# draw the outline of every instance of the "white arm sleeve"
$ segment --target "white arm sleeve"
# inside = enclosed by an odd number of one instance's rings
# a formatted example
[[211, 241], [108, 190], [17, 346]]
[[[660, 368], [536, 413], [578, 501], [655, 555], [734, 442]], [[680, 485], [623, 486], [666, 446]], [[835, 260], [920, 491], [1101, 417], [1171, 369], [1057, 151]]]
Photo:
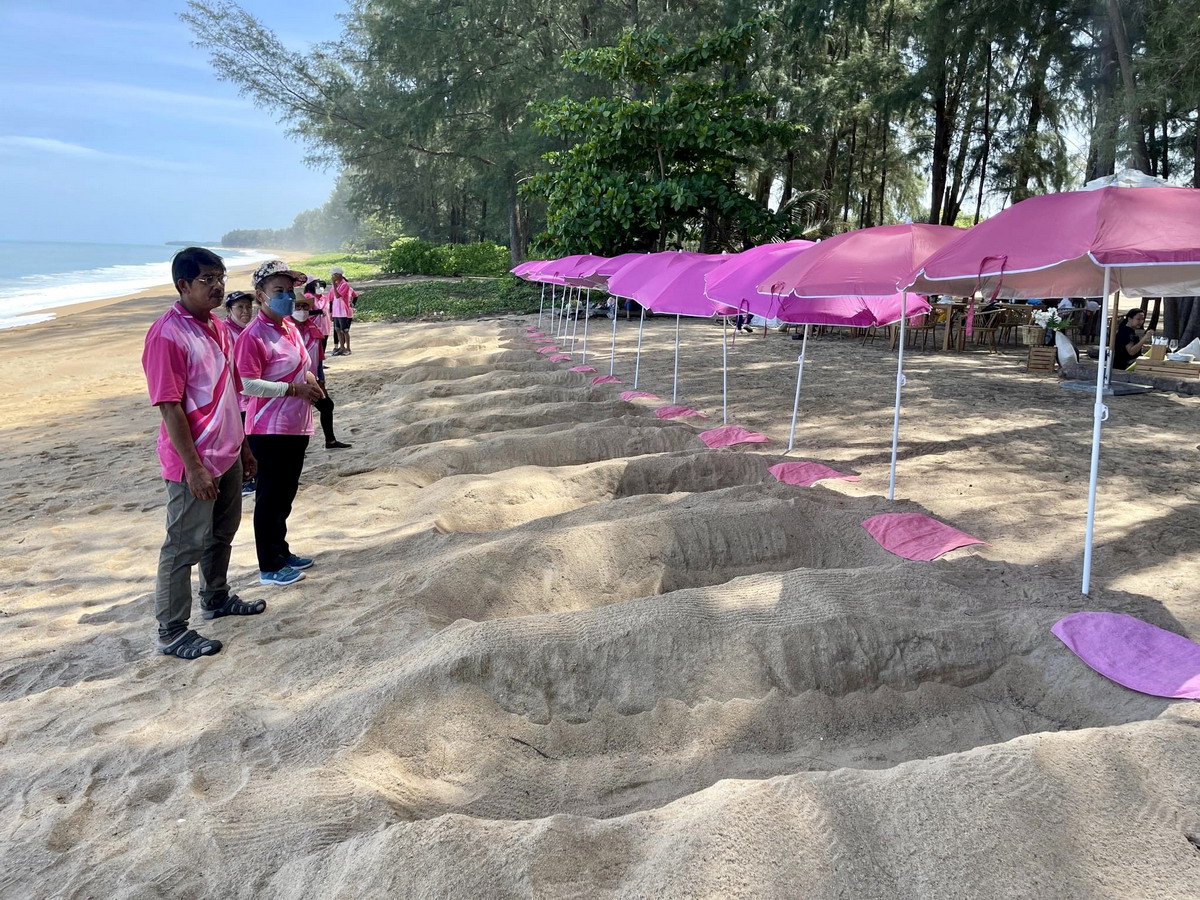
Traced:
[[288, 382], [276, 382], [259, 379], [243, 379], [242, 386], [242, 393], [248, 396], [275, 398], [285, 396], [289, 387]]

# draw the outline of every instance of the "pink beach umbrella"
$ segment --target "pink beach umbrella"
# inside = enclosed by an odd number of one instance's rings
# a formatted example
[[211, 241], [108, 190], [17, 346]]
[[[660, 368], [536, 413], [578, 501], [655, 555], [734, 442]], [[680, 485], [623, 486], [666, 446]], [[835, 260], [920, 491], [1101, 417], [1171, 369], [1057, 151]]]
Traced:
[[812, 324], [884, 325], [899, 321], [900, 326], [888, 498], [894, 499], [902, 388], [906, 380], [903, 371], [906, 318], [928, 310], [927, 300], [911, 298], [904, 288], [908, 278], [903, 271], [912, 271], [919, 263], [964, 232], [956, 227], [910, 224], [872, 227], [837, 235], [791, 258], [759, 282], [758, 293], [765, 295], [769, 304], [779, 304], [776, 313], [783, 321], [806, 325], [800, 353], [789, 450], [794, 446], [794, 437], [807, 341]]
[[[543, 260], [528, 260], [510, 269], [510, 274], [528, 281], [534, 280], [530, 275], [531, 272], [541, 267], [547, 261]], [[539, 310], [537, 323], [540, 328], [542, 319], [545, 297], [545, 291], [546, 285], [542, 282], [539, 300]]]
[[637, 388], [640, 372], [640, 360], [645, 310], [663, 314], [674, 314], [676, 318], [673, 400], [677, 399], [680, 316], [710, 317], [716, 314], [713, 306], [704, 294], [704, 274], [728, 257], [716, 255], [672, 251], [652, 255], [628, 265], [609, 279], [609, 292], [615, 296], [626, 297], [637, 301], [643, 307], [640, 321], [633, 387]]
[[[1200, 293], [1200, 190], [1186, 188], [1109, 186], [1093, 190], [1038, 196], [1022, 201], [978, 225], [919, 264], [908, 281], [912, 290], [969, 294], [981, 289], [1006, 298], [1065, 296], [1102, 298], [1104, 306], [1117, 289], [1131, 296], [1192, 296]], [[1081, 593], [1089, 593], [1102, 425], [1110, 412], [1103, 401], [1108, 360], [1097, 367], [1089, 493]], [[1100, 347], [1107, 348], [1109, 316], [1101, 319]]]
[[[604, 259], [598, 263], [590, 274], [599, 282], [599, 286], [607, 287], [610, 278], [629, 264], [648, 255], [641, 252], [626, 252]], [[610, 375], [615, 373], [615, 350], [617, 327], [617, 305], [614, 298], [612, 306], [612, 327], [610, 349]]]
[[[588, 311], [591, 289], [604, 284], [604, 279], [595, 275], [596, 267], [608, 258], [587, 254], [562, 257], [545, 266], [542, 270], [563, 279], [569, 291], [574, 291], [574, 313], [571, 337], [571, 352], [574, 352], [581, 301], [584, 312], [584, 329], [582, 349], [582, 362], [586, 364], [587, 356], [588, 324], [589, 320]], [[586, 292], [585, 297], [579, 297]]]

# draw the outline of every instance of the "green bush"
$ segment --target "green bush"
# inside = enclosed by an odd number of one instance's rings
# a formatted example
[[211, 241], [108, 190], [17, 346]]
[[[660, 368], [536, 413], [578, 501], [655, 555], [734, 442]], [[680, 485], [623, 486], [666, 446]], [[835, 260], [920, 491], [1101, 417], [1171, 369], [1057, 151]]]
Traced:
[[440, 276], [468, 275], [477, 276], [498, 276], [506, 273], [510, 266], [508, 249], [491, 242], [471, 244], [438, 244], [413, 238], [402, 238], [395, 241], [387, 253], [386, 267], [389, 272], [401, 274]]
[[483, 281], [429, 281], [400, 285], [387, 285], [363, 291], [356, 306], [356, 318], [366, 321], [418, 317], [470, 318], [492, 314], [537, 312], [539, 303], [539, 287], [509, 276]]

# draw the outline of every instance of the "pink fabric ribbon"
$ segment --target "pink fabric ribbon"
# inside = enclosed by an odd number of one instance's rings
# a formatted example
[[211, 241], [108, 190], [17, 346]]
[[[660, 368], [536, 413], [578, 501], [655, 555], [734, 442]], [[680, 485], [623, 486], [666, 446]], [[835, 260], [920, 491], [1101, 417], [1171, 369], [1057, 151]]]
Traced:
[[770, 440], [763, 434], [750, 431], [740, 426], [732, 425], [726, 425], [703, 432], [698, 436], [709, 448], [721, 448], [743, 443], [765, 443]]

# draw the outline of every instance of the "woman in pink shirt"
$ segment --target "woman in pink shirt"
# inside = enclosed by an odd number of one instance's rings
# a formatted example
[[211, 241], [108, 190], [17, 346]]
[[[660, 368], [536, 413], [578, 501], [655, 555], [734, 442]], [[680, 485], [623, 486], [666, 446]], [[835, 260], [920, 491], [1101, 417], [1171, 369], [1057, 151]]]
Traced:
[[296, 325], [304, 341], [310, 357], [310, 369], [316, 377], [325, 395], [314, 403], [319, 415], [321, 425], [325, 440], [325, 449], [347, 449], [352, 446], [336, 439], [333, 427], [333, 413], [335, 405], [327, 390], [323, 364], [324, 356], [324, 338], [312, 314], [312, 295], [306, 291], [302, 298], [297, 298], [291, 318]]
[[326, 283], [314, 277], [309, 279], [304, 288], [304, 296], [310, 303], [310, 317], [321, 336], [320, 346], [323, 359], [327, 349], [328, 338], [332, 332], [332, 324], [327, 309]]
[[292, 553], [287, 540], [287, 523], [298, 488], [306, 450], [313, 428], [313, 403], [325, 395], [311, 370], [311, 359], [295, 323], [289, 317], [295, 308], [295, 282], [303, 282], [304, 275], [293, 271], [281, 260], [272, 260], [257, 268], [253, 278], [261, 310], [236, 341], [235, 359], [244, 394], [249, 396], [245, 425], [247, 440], [259, 463], [254, 523], [256, 549], [260, 571], [260, 585], [289, 585], [304, 578], [304, 573], [315, 561]]
[[337, 267], [331, 270], [331, 286], [327, 295], [328, 310], [333, 319], [335, 347], [332, 356], [351, 355], [349, 332], [354, 314], [354, 304], [358, 295], [345, 279], [343, 269]]

